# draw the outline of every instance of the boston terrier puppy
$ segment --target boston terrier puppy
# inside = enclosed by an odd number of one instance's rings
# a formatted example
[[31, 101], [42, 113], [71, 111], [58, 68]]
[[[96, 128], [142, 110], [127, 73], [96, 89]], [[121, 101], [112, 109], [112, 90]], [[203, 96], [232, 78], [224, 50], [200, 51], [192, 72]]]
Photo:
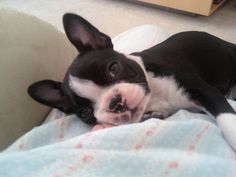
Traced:
[[57, 81], [47, 80], [40, 81], [33, 84], [29, 87], [28, 92], [31, 97], [42, 104], [56, 108], [66, 113], [71, 113], [75, 114], [84, 122], [90, 124], [101, 123], [114, 125], [118, 125], [138, 122], [153, 117], [164, 118], [174, 113], [180, 109], [198, 110], [204, 111], [215, 119], [222, 130], [226, 138], [232, 146], [236, 149], [236, 113], [224, 97], [236, 83], [236, 45], [222, 40], [216, 37], [204, 32], [189, 31], [176, 34], [159, 44], [143, 51], [127, 55], [114, 51], [110, 37], [100, 31], [83, 18], [77, 15], [68, 13], [64, 15], [63, 20], [65, 32], [69, 40], [77, 49], [79, 53], [69, 68], [62, 83]]

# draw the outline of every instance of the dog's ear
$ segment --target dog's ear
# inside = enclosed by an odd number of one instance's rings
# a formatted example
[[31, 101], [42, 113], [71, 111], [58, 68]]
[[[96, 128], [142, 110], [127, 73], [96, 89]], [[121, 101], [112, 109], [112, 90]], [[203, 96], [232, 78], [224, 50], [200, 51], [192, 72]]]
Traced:
[[66, 35], [73, 45], [77, 48], [80, 53], [84, 53], [91, 50], [96, 50], [109, 48], [113, 48], [113, 46], [110, 37], [105, 34], [101, 32], [87, 21], [78, 15], [68, 13], [63, 16], [63, 23]]
[[71, 104], [68, 97], [65, 95], [64, 94], [61, 88], [61, 83], [59, 82], [54, 81], [50, 80], [44, 80], [35, 83], [29, 86], [28, 90], [28, 94], [34, 99], [39, 102], [45, 105], [52, 107], [57, 108], [62, 111], [66, 113], [72, 113], [72, 109]]

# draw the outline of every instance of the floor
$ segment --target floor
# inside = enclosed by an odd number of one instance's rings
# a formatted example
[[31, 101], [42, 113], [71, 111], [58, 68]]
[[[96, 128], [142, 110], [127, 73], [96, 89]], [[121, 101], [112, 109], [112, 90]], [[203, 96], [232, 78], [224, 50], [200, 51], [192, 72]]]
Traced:
[[0, 7], [8, 7], [15, 8], [21, 11], [32, 14], [54, 25], [63, 30], [61, 21], [62, 15], [66, 12], [73, 12], [82, 16], [88, 20], [102, 31], [112, 37], [130, 28], [144, 24], [154, 24], [162, 28], [172, 34], [181, 31], [191, 30], [206, 31], [226, 40], [236, 43], [236, 6], [233, 1], [228, 0], [226, 4], [215, 13], [209, 17], [199, 16], [195, 17], [164, 10], [159, 8], [146, 6], [128, 1], [114, 0], [41, 0], [0, 0]]

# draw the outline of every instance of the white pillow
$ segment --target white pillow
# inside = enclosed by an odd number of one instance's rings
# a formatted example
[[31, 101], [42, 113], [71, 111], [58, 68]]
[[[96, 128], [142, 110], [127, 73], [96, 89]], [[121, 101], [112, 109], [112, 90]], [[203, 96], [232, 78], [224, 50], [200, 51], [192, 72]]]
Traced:
[[112, 41], [114, 45], [114, 50], [115, 50], [122, 53], [129, 54], [135, 52], [139, 52], [143, 50], [151, 47], [163, 41], [169, 37], [170, 35], [162, 29], [161, 28], [154, 25], [142, 25], [144, 26], [139, 26], [131, 29], [122, 33], [113, 39]]

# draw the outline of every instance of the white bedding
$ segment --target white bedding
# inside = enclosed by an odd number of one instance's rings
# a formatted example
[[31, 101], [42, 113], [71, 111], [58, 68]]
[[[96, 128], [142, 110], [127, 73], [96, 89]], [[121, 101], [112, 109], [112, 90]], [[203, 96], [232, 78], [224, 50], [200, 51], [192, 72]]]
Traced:
[[[35, 128], [22, 137], [18, 140], [4, 152], [0, 154], [0, 176], [3, 177], [66, 177], [78, 176], [87, 177], [155, 177], [159, 176], [186, 177], [236, 177], [236, 154], [228, 144], [223, 137], [221, 131], [212, 119], [205, 114], [191, 113], [187, 111], [181, 110], [166, 120], [151, 119], [141, 123], [132, 124], [99, 130], [94, 132], [89, 132], [92, 128], [82, 122], [75, 115], [61, 117]], [[231, 103], [236, 109], [236, 101]]]

